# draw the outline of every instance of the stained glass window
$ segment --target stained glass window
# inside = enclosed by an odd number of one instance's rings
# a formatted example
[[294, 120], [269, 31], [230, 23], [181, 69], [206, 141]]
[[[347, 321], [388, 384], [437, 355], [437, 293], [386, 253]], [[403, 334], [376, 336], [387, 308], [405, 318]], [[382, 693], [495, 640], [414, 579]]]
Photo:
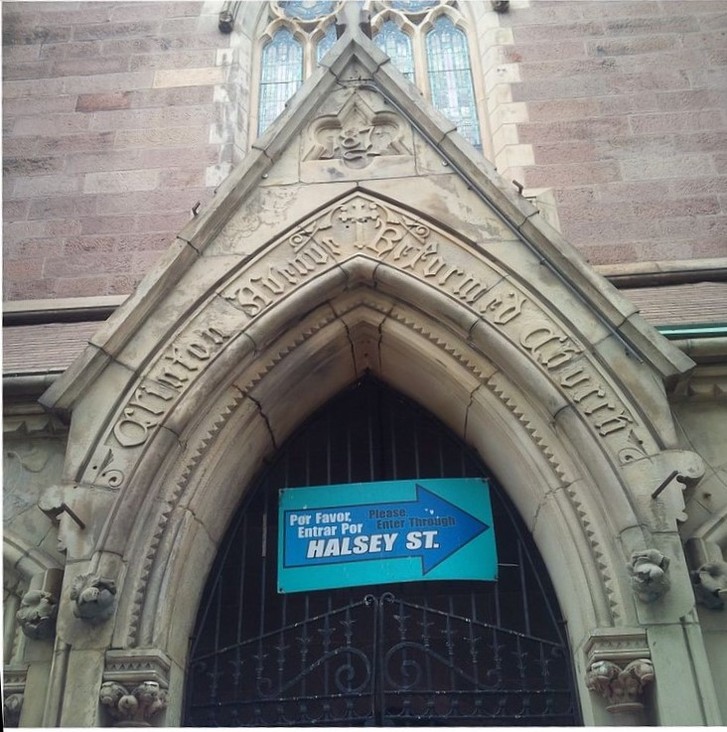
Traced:
[[391, 59], [395, 67], [404, 74], [408, 80], [415, 82], [414, 64], [411, 38], [405, 33], [392, 21], [386, 21], [374, 39], [375, 44], [384, 51]]
[[330, 25], [325, 34], [318, 43], [316, 49], [316, 59], [319, 64], [323, 57], [335, 43], [337, 37], [334, 25]]
[[439, 3], [439, 0], [393, 0], [390, 5], [395, 9], [414, 13], [423, 11], [435, 6]]
[[[441, 113], [457, 125], [458, 131], [479, 150], [482, 146], [467, 35], [458, 26], [462, 21], [460, 4], [449, 0], [390, 0], [386, 2], [370, 3], [371, 25], [375, 31], [373, 42], [392, 59], [393, 64], [409, 81], [419, 84], [423, 92]], [[266, 27], [260, 31], [271, 39], [262, 48], [257, 131], [261, 135], [283, 110], [288, 101], [336, 42], [337, 38], [334, 16], [348, 0], [278, 0], [267, 4]], [[358, 9], [363, 10], [363, 3], [359, 0]]]
[[466, 35], [455, 26], [447, 16], [441, 16], [435, 23], [433, 29], [426, 35], [426, 48], [429, 79], [433, 106], [458, 126], [458, 132], [476, 147], [481, 150], [481, 139], [478, 122]]
[[328, 14], [332, 12], [336, 4], [335, 0], [302, 0], [298, 1], [290, 0], [280, 0], [279, 4], [284, 13], [289, 17], [301, 20], [313, 20]]
[[286, 28], [277, 31], [270, 42], [263, 49], [262, 54], [258, 130], [260, 135], [283, 110], [287, 101], [295, 93], [302, 83], [303, 77], [303, 50], [301, 45]]

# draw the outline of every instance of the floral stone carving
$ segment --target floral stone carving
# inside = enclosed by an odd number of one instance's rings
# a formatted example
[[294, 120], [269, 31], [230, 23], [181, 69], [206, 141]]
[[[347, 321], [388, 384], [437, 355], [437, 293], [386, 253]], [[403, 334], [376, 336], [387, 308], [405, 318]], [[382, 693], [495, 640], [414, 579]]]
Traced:
[[639, 711], [643, 709], [643, 703], [639, 700], [646, 686], [654, 680], [655, 676], [652, 662], [647, 659], [635, 659], [623, 668], [613, 662], [606, 660], [597, 661], [591, 665], [587, 675], [586, 683], [588, 688], [602, 696], [607, 702], [606, 709], [610, 712], [626, 712]]
[[727, 562], [714, 561], [703, 564], [695, 571], [691, 573], [697, 602], [711, 609], [724, 609], [727, 592]]
[[115, 722], [112, 726], [116, 727], [131, 726], [151, 726], [151, 721], [158, 713], [166, 708], [168, 703], [167, 693], [156, 681], [144, 681], [130, 691], [116, 681], [106, 681], [101, 686], [99, 696], [100, 702], [107, 710], [110, 716]]
[[114, 581], [109, 579], [90, 574], [76, 576], [72, 586], [70, 597], [75, 603], [74, 612], [75, 616], [93, 623], [99, 623], [108, 619], [114, 613], [116, 598], [116, 586]]
[[659, 600], [668, 590], [671, 584], [668, 573], [669, 559], [656, 549], [648, 549], [632, 553], [628, 569], [631, 576], [631, 586], [638, 598], [645, 603], [650, 603]]
[[3, 721], [5, 725], [9, 727], [18, 727], [24, 699], [24, 695], [21, 693], [16, 693], [8, 696], [4, 699], [3, 708]]
[[58, 609], [58, 601], [50, 592], [39, 590], [30, 590], [24, 594], [20, 604], [20, 608], [16, 614], [16, 618], [26, 636], [32, 639], [40, 640], [49, 638], [53, 636]]

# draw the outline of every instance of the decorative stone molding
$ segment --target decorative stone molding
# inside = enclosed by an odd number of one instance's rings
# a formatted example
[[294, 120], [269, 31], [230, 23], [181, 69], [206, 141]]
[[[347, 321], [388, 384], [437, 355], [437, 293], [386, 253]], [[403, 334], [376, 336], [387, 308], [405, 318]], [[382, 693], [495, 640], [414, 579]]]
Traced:
[[671, 583], [668, 573], [669, 559], [656, 549], [647, 549], [632, 553], [627, 569], [631, 577], [631, 586], [634, 592], [642, 602], [651, 603], [660, 599], [668, 590]]
[[607, 660], [623, 666], [634, 660], [641, 658], [651, 658], [645, 628], [611, 627], [610, 628], [594, 629], [584, 647], [588, 667], [601, 660]]
[[603, 697], [607, 703], [606, 710], [615, 713], [639, 711], [643, 709], [643, 704], [640, 700], [646, 686], [652, 682], [655, 678], [653, 666], [649, 659], [644, 658], [634, 660], [622, 667], [608, 660], [601, 660], [592, 664], [588, 670], [586, 682], [588, 688]]
[[356, 169], [367, 167], [376, 157], [389, 156], [412, 155], [403, 138], [403, 121], [396, 115], [390, 112], [375, 112], [366, 105], [363, 99], [351, 97], [338, 114], [321, 117], [313, 123], [309, 132], [311, 141], [303, 160], [327, 160], [340, 159], [345, 166]]
[[131, 688], [144, 680], [152, 680], [159, 683], [162, 688], [167, 688], [171, 663], [168, 657], [162, 651], [152, 648], [145, 649], [120, 649], [107, 651], [104, 675], [104, 681], [114, 681]]
[[171, 663], [168, 657], [160, 649], [120, 649], [107, 651], [104, 675], [100, 693], [100, 704], [105, 708], [113, 726], [152, 726], [153, 719], [166, 708], [168, 699], [169, 673]]
[[696, 600], [707, 608], [720, 610], [724, 609], [727, 596], [727, 562], [714, 561], [702, 564], [699, 568], [691, 573]]
[[18, 727], [22, 709], [27, 676], [27, 667], [17, 668], [5, 666], [3, 669], [3, 721], [6, 727]]
[[124, 686], [114, 681], [105, 681], [100, 687], [99, 698], [101, 705], [105, 707], [110, 717], [115, 722], [110, 726], [117, 727], [143, 727], [152, 726], [151, 721], [160, 712], [166, 708], [168, 703], [166, 690], [162, 689], [159, 682], [148, 680], [140, 683], [130, 691]]
[[116, 586], [113, 580], [92, 574], [86, 574], [75, 577], [71, 590], [70, 599], [75, 602], [74, 612], [75, 616], [92, 623], [100, 623], [110, 618], [114, 612], [116, 604]]
[[3, 708], [3, 722], [5, 726], [12, 727], [18, 727], [24, 699], [24, 695], [21, 693], [14, 693], [4, 697]]
[[16, 614], [16, 618], [25, 635], [32, 639], [41, 640], [51, 638], [54, 632], [58, 608], [58, 600], [52, 593], [42, 590], [30, 590], [23, 595], [19, 609]]

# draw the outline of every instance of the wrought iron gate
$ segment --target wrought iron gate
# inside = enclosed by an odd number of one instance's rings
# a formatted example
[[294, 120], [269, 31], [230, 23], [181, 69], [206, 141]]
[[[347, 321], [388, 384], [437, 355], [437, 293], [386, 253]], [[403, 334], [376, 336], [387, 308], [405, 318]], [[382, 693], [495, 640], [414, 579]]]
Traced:
[[452, 581], [406, 583], [280, 595], [275, 591], [277, 490], [284, 487], [420, 477], [470, 477], [487, 475], [473, 455], [433, 418], [374, 380], [365, 380], [327, 406], [287, 443], [235, 520], [209, 579], [190, 650], [185, 726], [276, 726], [571, 725], [579, 723], [568, 650], [549, 580], [529, 536], [510, 504], [495, 484], [492, 493], [500, 576], [496, 583]]

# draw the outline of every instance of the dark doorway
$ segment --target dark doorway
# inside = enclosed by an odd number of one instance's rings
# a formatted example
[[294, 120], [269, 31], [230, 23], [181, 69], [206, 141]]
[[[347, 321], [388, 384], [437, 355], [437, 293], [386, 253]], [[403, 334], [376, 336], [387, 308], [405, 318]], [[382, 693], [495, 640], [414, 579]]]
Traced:
[[[427, 412], [374, 379], [366, 378], [331, 401], [287, 441], [251, 491], [231, 525], [208, 581], [191, 643], [185, 701], [185, 726], [450, 726], [581, 725], [563, 621], [545, 568], [520, 517], [475, 454]], [[497, 582], [429, 581], [289, 594], [277, 594], [277, 499], [280, 488], [387, 480], [443, 477], [489, 477], [500, 567]]]

